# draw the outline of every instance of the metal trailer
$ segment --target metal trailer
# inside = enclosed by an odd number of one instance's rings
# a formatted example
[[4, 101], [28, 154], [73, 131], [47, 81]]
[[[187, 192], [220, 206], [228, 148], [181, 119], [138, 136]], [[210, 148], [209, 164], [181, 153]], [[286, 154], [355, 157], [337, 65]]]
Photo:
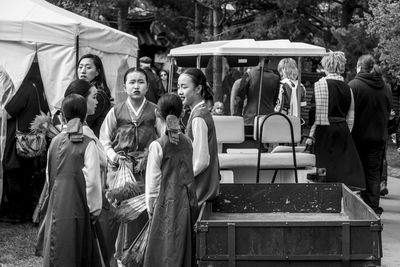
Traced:
[[246, 266], [308, 266], [380, 266], [382, 254], [382, 242], [381, 238], [382, 224], [379, 217], [354, 193], [341, 183], [322, 184], [221, 184], [219, 197], [212, 202], [208, 202], [203, 205], [196, 225], [196, 254], [198, 265], [210, 267], [235, 266], [239, 267]]

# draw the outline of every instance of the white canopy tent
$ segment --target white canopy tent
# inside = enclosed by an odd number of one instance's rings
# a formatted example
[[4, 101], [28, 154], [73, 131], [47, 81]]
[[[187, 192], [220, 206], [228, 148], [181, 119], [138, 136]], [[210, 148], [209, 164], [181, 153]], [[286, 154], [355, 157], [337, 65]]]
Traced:
[[75, 77], [75, 68], [78, 57], [88, 53], [96, 54], [101, 58], [105, 69], [107, 82], [113, 96], [115, 97], [117, 88], [121, 88], [122, 78], [125, 70], [136, 65], [138, 45], [137, 38], [133, 36], [80, 16], [53, 5], [43, 0], [0, 0], [0, 61], [11, 77], [16, 88], [19, 88], [36, 55], [40, 70], [48, 103], [52, 111], [56, 104], [62, 97], [67, 86]]

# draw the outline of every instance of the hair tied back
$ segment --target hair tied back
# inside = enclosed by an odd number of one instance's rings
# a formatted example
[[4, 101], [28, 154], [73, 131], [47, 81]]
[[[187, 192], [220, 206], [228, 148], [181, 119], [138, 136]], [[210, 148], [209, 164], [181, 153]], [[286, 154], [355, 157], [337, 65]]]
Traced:
[[166, 128], [168, 137], [170, 142], [176, 145], [179, 143], [179, 134], [181, 131], [179, 120], [175, 115], [168, 115], [166, 118]]

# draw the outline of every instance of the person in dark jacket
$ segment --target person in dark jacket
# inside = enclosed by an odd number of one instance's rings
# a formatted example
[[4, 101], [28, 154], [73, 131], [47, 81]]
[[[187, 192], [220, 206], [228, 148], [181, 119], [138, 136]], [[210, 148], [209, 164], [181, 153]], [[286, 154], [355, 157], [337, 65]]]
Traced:
[[[244, 109], [243, 114], [245, 125], [253, 125], [255, 116], [258, 114], [257, 108], [258, 108], [259, 91], [260, 83], [260, 75], [261, 67], [258, 66], [245, 73], [242, 77], [240, 87], [236, 95], [234, 95], [232, 91], [233, 98], [237, 97], [241, 98], [235, 106], [234, 104], [234, 109], [242, 110], [244, 100], [247, 96], [247, 103]], [[265, 66], [262, 78], [262, 91], [260, 105], [260, 110], [259, 114], [263, 115], [268, 114], [274, 111], [275, 104], [277, 100], [279, 92], [279, 84], [280, 80], [279, 76], [272, 71], [268, 69], [268, 58], [265, 61]]]
[[152, 62], [151, 58], [150, 58], [146, 56], [139, 59], [140, 67], [142, 69], [145, 71], [148, 78], [148, 88], [147, 92], [145, 96], [147, 100], [155, 104], [157, 104], [158, 101], [160, 97], [164, 94], [164, 90], [161, 84], [160, 83], [160, 78], [156, 74], [151, 68], [151, 62]]
[[30, 158], [24, 158], [17, 155], [15, 134], [17, 130], [27, 133], [30, 133], [30, 124], [41, 111], [47, 113], [49, 108], [44, 95], [44, 89], [40, 77], [40, 71], [37, 64], [33, 63], [28, 73], [16, 93], [5, 106], [5, 110], [9, 116], [7, 123], [7, 131], [3, 162], [5, 185], [5, 192], [8, 202], [5, 206], [6, 212], [6, 217], [1, 219], [8, 222], [17, 223], [26, 221], [31, 218], [40, 190], [44, 182], [44, 176], [37, 177], [33, 174], [40, 172], [41, 165], [40, 162], [40, 157]]
[[371, 55], [363, 55], [358, 59], [357, 66], [357, 74], [355, 78], [348, 83], [352, 89], [355, 101], [355, 116], [352, 136], [362, 163], [365, 175], [366, 189], [361, 192], [362, 199], [379, 215], [382, 213], [383, 209], [379, 207], [380, 191], [380, 172], [384, 150], [388, 135], [387, 130], [387, 126], [391, 108], [391, 91], [385, 83], [379, 69], [374, 59]]

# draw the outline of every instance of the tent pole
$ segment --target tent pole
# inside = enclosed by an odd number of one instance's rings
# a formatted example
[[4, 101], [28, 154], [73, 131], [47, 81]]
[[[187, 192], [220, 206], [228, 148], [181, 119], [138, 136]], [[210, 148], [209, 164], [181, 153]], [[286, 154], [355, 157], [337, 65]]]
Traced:
[[170, 66], [169, 70], [170, 69], [168, 77], [168, 93], [172, 92], [172, 87], [174, 71], [174, 65], [175, 61], [173, 57], [171, 57], [170, 60]]
[[77, 70], [79, 59], [79, 35], [77, 35], [76, 38], [76, 42], [75, 47], [76, 45], [75, 49], [76, 47], [76, 68]]
[[200, 62], [201, 58], [202, 57], [198, 56], [196, 58], [196, 68], [200, 69], [201, 68], [200, 64], [201, 60]]
[[263, 77], [264, 67], [265, 57], [261, 57], [260, 60], [260, 75], [259, 92], [258, 99], [257, 112], [256, 116], [260, 115], [261, 98], [263, 82]]
[[298, 106], [297, 104], [298, 112], [298, 117], [301, 118], [301, 85], [300, 87], [301, 81], [301, 71], [302, 67], [301, 62], [302, 57], [300, 55], [298, 58], [298, 77], [297, 92], [297, 98]]

